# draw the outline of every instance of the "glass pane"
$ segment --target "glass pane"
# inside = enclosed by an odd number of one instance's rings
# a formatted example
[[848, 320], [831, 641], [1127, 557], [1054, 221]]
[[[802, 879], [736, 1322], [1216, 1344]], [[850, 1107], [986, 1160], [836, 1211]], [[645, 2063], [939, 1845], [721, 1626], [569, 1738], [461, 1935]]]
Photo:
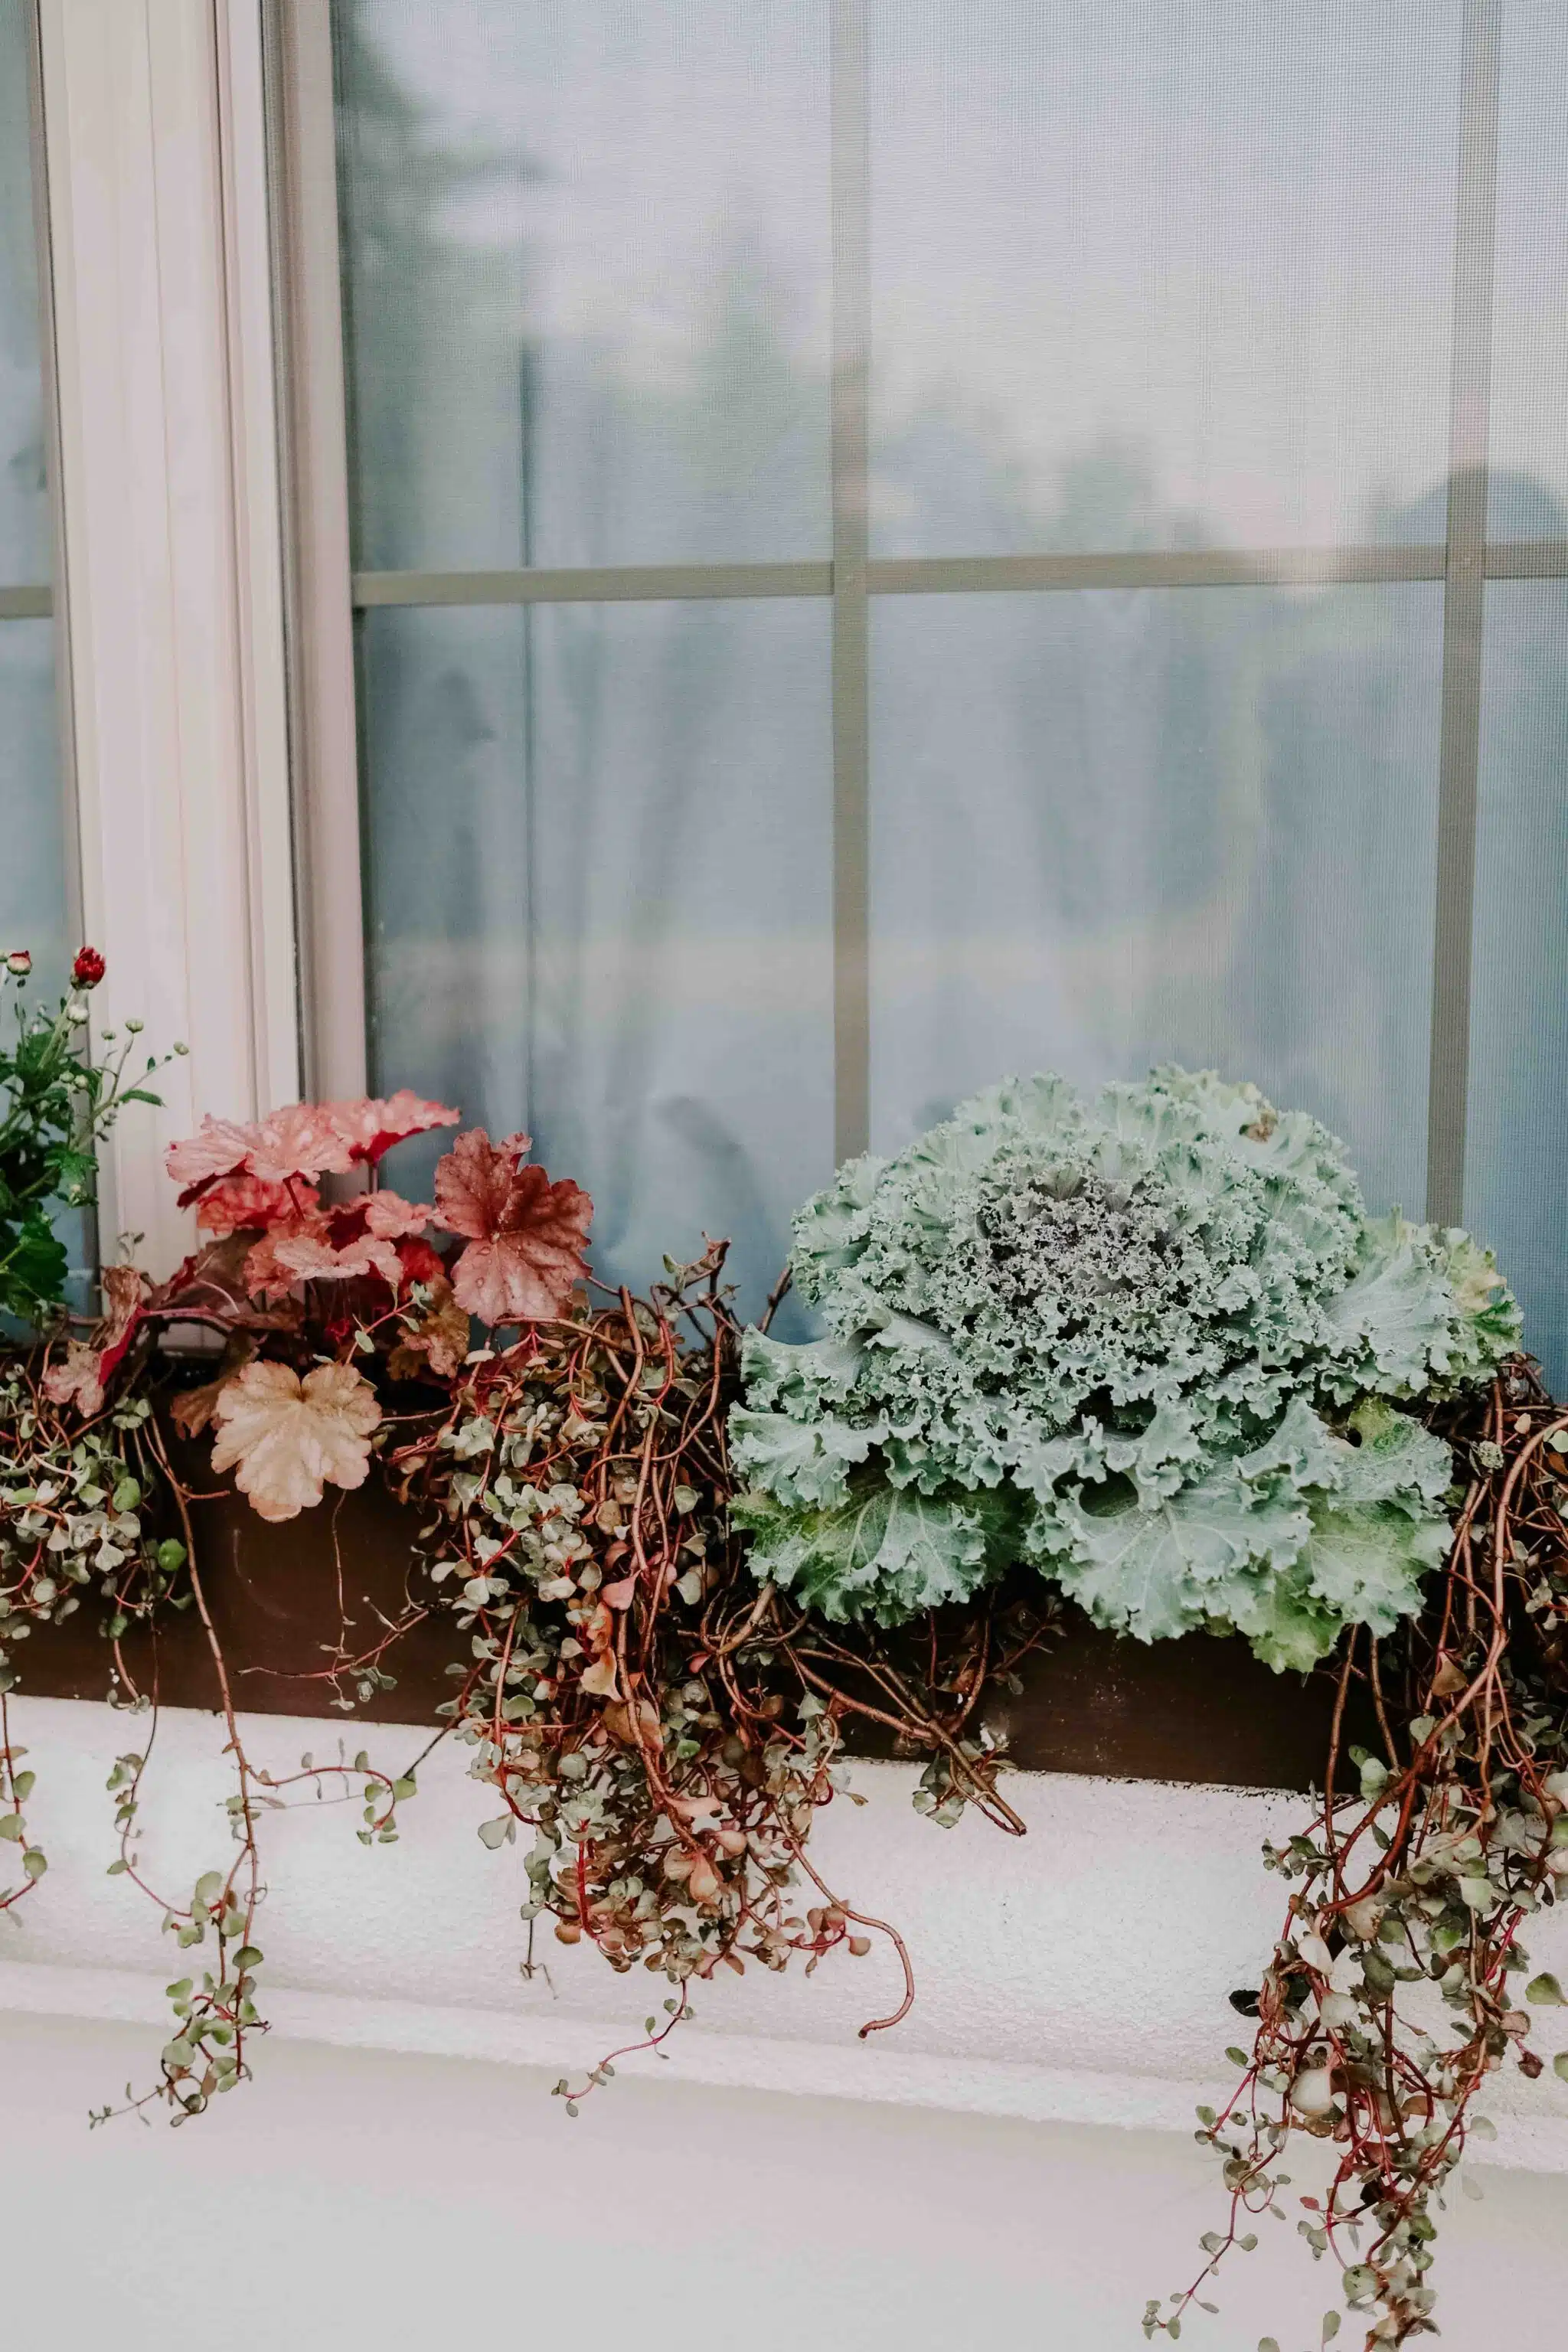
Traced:
[[408, 1083], [501, 1131], [526, 1126], [551, 1172], [575, 1178], [595, 1194], [594, 1264], [602, 1280], [642, 1285], [658, 1273], [663, 1255], [697, 1255], [702, 1232], [731, 1236], [747, 1305], [755, 1310], [788, 1253], [790, 1212], [831, 1170], [830, 739], [826, 601], [374, 611], [362, 621], [362, 700], [369, 783], [368, 917], [374, 1066], [378, 1088]]
[[28, 1001], [37, 1003], [64, 986], [68, 958], [66, 937], [66, 860], [62, 796], [58, 764], [58, 718], [53, 658], [53, 624], [46, 620], [0, 620], [0, 837], [5, 847], [0, 861], [0, 950], [27, 946], [35, 958]]
[[33, 194], [33, 164], [29, 114], [28, 16], [26, 0], [0, 0], [0, 586], [38, 585], [50, 577], [50, 529], [47, 498], [41, 380], [40, 326]]
[[1085, 1084], [1139, 1074], [1163, 1058], [1254, 1079], [1281, 1105], [1310, 1108], [1350, 1142], [1371, 1201], [1420, 1210], [1424, 1195], [1441, 632], [1441, 589], [1423, 585], [1294, 594], [1259, 589], [882, 598], [873, 610], [873, 1141], [892, 1150], [967, 1091], [1008, 1073], [1055, 1068]]
[[1563, 130], [1568, 116], [1568, 18], [1558, 0], [1510, 0], [1503, 14], [1500, 102], [1491, 426], [1492, 477], [1489, 502], [1489, 532], [1493, 540], [1568, 537], [1568, 147]]
[[874, 551], [888, 556], [1441, 540], [1444, 530], [1461, 0], [881, 0], [872, 7]]
[[[40, 314], [34, 202], [34, 158], [29, 111], [30, 10], [22, 0], [0, 0], [0, 586], [44, 586], [50, 579], [52, 539], [46, 478]], [[66, 974], [66, 859], [51, 621], [0, 617], [0, 949], [27, 947], [36, 961], [30, 998], [36, 1003], [63, 985]]]
[[827, 0], [685, 0], [652, 7], [624, 0], [334, 0], [340, 102], [340, 163], [356, 563], [363, 568], [485, 568], [819, 558], [827, 554], [828, 191]]
[[1568, 1000], [1563, 967], [1568, 911], [1568, 583], [1489, 584], [1487, 597], [1466, 1194], [1466, 1220], [1493, 1244], [1525, 1307], [1525, 1340], [1562, 1395], [1568, 1379]]

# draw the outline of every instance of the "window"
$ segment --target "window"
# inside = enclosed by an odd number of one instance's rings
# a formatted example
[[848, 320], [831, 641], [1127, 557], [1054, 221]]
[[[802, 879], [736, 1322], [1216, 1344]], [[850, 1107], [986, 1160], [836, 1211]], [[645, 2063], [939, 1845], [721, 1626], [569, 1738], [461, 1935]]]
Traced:
[[447, 1095], [594, 1190], [600, 1272], [639, 1281], [702, 1231], [731, 1233], [751, 1305], [785, 1253], [788, 1209], [850, 1150], [890, 1148], [1005, 1068], [1055, 1066], [1089, 1082], [1171, 1057], [1247, 1074], [1346, 1136], [1375, 1202], [1473, 1223], [1496, 1244], [1526, 1299], [1533, 1344], [1564, 1372], [1564, 1160], [1568, 504], [1563, 339], [1568, 25], [1547, 0], [790, 0], [743, 10], [717, 0], [333, 0], [331, 22], [369, 1071]]
[[0, 0], [0, 833], [6, 848], [0, 868], [0, 950], [26, 946], [34, 953], [37, 993], [45, 997], [63, 985], [68, 962], [66, 803], [60, 756], [53, 593], [55, 531], [50, 493], [40, 274], [41, 225], [35, 199], [35, 72], [32, 14], [25, 0]]

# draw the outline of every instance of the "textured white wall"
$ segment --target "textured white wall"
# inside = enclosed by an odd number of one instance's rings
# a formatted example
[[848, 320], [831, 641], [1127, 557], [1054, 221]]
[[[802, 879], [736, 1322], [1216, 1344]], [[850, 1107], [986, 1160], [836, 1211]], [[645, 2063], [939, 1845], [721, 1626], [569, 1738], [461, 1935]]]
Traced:
[[[592, 1954], [550, 1947], [552, 1984], [518, 1982], [520, 1855], [484, 1850], [474, 1826], [495, 1808], [453, 1754], [427, 1766], [397, 1848], [361, 1849], [349, 1808], [273, 1822], [264, 1932], [275, 2033], [256, 2052], [258, 2078], [190, 2128], [86, 2132], [85, 2115], [156, 2060], [163, 1981], [184, 1969], [135, 1890], [111, 1878], [107, 1765], [142, 1727], [104, 1708], [23, 1700], [13, 1725], [40, 1775], [30, 1820], [52, 1867], [0, 1941], [0, 2204], [14, 2256], [6, 2300], [19, 2337], [150, 2352], [221, 2296], [235, 2352], [425, 2345], [437, 2330], [546, 2325], [592, 2347], [704, 2346], [969, 2347], [1008, 2334], [1053, 2352], [1134, 2352], [1142, 2302], [1189, 2274], [1196, 2233], [1217, 2218], [1212, 2160], [1191, 2142], [1192, 2105], [1225, 2081], [1230, 1986], [1255, 1980], [1281, 1900], [1256, 1850], [1289, 1818], [1289, 1801], [1222, 1791], [1021, 1777], [1013, 1784], [1031, 1833], [1017, 1843], [974, 1822], [944, 1834], [911, 1813], [904, 1768], [857, 1767], [867, 1806], [836, 1805], [821, 1824], [818, 1864], [843, 1894], [899, 1921], [913, 1949], [921, 1997], [904, 2028], [860, 2046], [853, 2029], [895, 1986], [889, 1962], [834, 1960], [811, 1981], [749, 1977], [700, 1991], [699, 2016], [650, 2081], [630, 2066], [571, 2124], [546, 2091], [563, 2066], [594, 2057], [647, 2010], [653, 1978], [615, 1979]], [[1532, 2092], [1515, 2080], [1489, 2102], [1501, 2128], [1480, 2204], [1456, 2197], [1440, 2267], [1445, 2342], [1458, 2352], [1490, 2352], [1505, 2335], [1491, 2302], [1504, 2280], [1510, 2352], [1558, 2352], [1568, 2303], [1568, 2095], [1551, 2079]], [[163, 1722], [147, 1797], [146, 1862], [185, 1885], [224, 1856], [218, 1727], [174, 1712]], [[1265, 2331], [1301, 2352], [1334, 2284], [1284, 2227], [1225, 2284], [1222, 2316], [1186, 2331], [1215, 2352], [1250, 2352]], [[254, 1753], [281, 1768], [331, 1747], [328, 1727], [253, 1718]], [[420, 1735], [349, 1729], [379, 1759], [405, 1763]]]

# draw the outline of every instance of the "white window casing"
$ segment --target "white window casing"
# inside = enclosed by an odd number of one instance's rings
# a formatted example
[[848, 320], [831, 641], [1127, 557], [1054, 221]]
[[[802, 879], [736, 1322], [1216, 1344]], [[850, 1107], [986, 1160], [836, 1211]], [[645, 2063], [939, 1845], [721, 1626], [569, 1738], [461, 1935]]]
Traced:
[[259, 9], [237, 0], [39, 0], [42, 113], [54, 313], [63, 562], [63, 645], [75, 761], [83, 933], [106, 954], [110, 971], [94, 1008], [104, 1026], [140, 1017], [150, 1049], [186, 1042], [190, 1055], [162, 1074], [163, 1112], [131, 1109], [117, 1129], [103, 1175], [102, 1248], [137, 1232], [142, 1263], [160, 1273], [188, 1246], [188, 1226], [162, 1170], [163, 1149], [206, 1111], [246, 1117], [299, 1093], [295, 950]]

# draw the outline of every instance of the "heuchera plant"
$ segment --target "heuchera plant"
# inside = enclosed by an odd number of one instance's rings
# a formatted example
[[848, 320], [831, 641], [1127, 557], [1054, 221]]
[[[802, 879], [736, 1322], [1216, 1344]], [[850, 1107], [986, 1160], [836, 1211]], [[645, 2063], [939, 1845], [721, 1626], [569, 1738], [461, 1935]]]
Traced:
[[[174, 1418], [188, 1436], [216, 1423], [215, 1470], [230, 1469], [260, 1517], [282, 1521], [320, 1502], [327, 1482], [348, 1489], [364, 1483], [382, 1409], [375, 1389], [350, 1357], [381, 1359], [389, 1376], [453, 1378], [468, 1350], [472, 1313], [497, 1328], [562, 1314], [582, 1273], [592, 1202], [577, 1186], [523, 1162], [530, 1138], [517, 1133], [493, 1144], [484, 1129], [468, 1130], [436, 1167], [436, 1203], [413, 1203], [374, 1181], [384, 1152], [413, 1135], [457, 1123], [458, 1113], [403, 1090], [387, 1098], [290, 1106], [255, 1124], [206, 1118], [197, 1135], [170, 1149], [168, 1169], [211, 1241], [149, 1303], [149, 1312], [215, 1322], [229, 1335], [229, 1358], [215, 1381], [179, 1400]], [[347, 1178], [368, 1169], [373, 1188], [327, 1201], [321, 1180]], [[464, 1244], [441, 1255], [430, 1236], [433, 1224]], [[315, 1343], [323, 1335], [336, 1352], [323, 1360]]]
[[1520, 1316], [1490, 1255], [1462, 1233], [1368, 1215], [1341, 1144], [1307, 1114], [1277, 1112], [1254, 1087], [1167, 1067], [1140, 1085], [1111, 1084], [1091, 1101], [1049, 1075], [986, 1089], [893, 1160], [855, 1160], [796, 1218], [793, 1280], [826, 1325], [826, 1337], [798, 1346], [748, 1334], [745, 1406], [731, 1416], [732, 1459], [752, 1486], [737, 1507], [754, 1532], [753, 1570], [835, 1620], [868, 1615], [888, 1624], [974, 1592], [1021, 1557], [1031, 1561], [1104, 1624], [1152, 1641], [1202, 1627], [1239, 1630], [1274, 1668], [1309, 1668], [1351, 1623], [1385, 1634], [1418, 1606], [1421, 1580], [1447, 1548], [1450, 1451], [1405, 1408], [1412, 1398], [1485, 1382], [1519, 1341]]

